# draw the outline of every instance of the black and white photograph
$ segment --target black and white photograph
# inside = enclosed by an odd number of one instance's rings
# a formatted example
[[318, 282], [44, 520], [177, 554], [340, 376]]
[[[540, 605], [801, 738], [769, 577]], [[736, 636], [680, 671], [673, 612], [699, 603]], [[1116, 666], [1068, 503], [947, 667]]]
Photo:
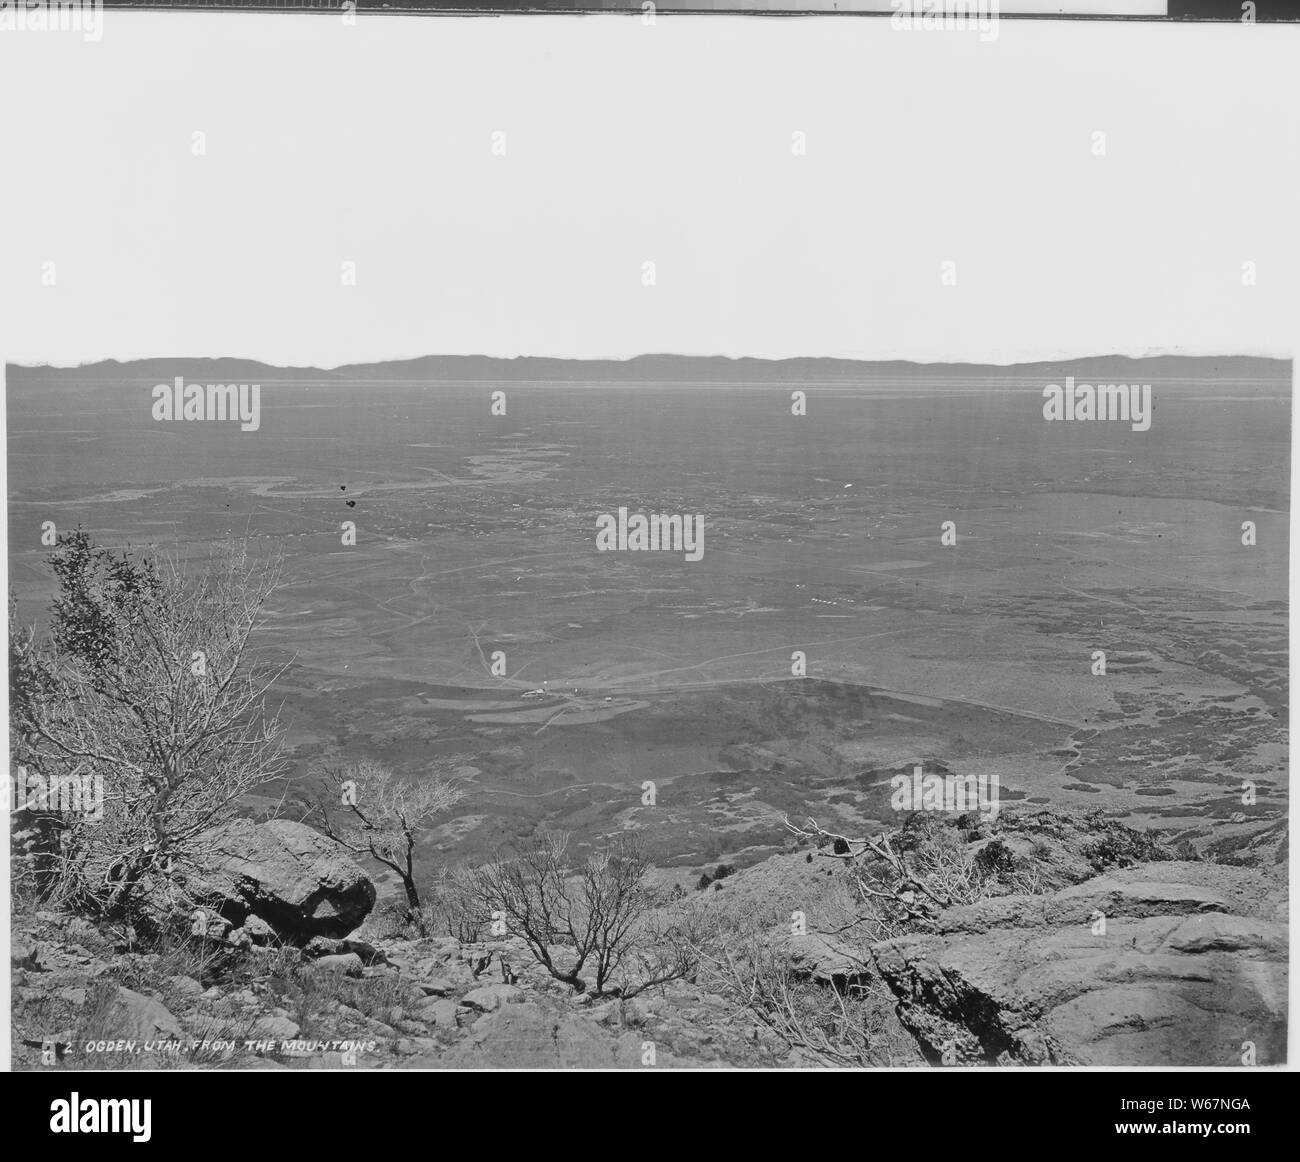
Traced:
[[[0, 92], [7, 96], [3, 332], [8, 617], [6, 918], [8, 1067], [57, 1087], [38, 1129], [165, 1140], [124, 1096], [167, 1074], [483, 1071], [962, 1071], [1016, 1078], [1113, 1073], [1134, 1082], [1088, 1137], [1249, 1135], [1237, 1080], [1289, 1067], [1289, 617], [1300, 116], [1296, 26], [1001, 19], [913, 29], [888, 20], [615, 13], [561, 16], [126, 11], [106, 6], [92, 36], [52, 23], [0, 32]], [[1222, 1107], [1184, 1102], [1178, 1072], [1209, 1084]]]

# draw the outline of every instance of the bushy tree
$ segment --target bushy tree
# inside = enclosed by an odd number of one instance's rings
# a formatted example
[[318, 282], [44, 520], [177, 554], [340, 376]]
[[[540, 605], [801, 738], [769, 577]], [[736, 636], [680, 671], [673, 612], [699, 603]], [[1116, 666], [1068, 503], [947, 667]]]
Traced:
[[44, 889], [50, 894], [78, 898], [113, 914], [130, 911], [145, 886], [183, 882], [187, 870], [199, 866], [202, 833], [233, 816], [244, 793], [282, 773], [282, 727], [265, 704], [270, 687], [283, 670], [257, 659], [249, 646], [278, 578], [279, 560], [253, 563], [244, 544], [222, 544], [198, 567], [169, 556], [100, 548], [81, 529], [61, 537], [50, 560], [59, 588], [52, 606], [48, 638], [11, 631], [11, 712], [17, 760], [46, 778], [86, 778], [103, 787], [102, 812], [64, 819], [55, 867]]

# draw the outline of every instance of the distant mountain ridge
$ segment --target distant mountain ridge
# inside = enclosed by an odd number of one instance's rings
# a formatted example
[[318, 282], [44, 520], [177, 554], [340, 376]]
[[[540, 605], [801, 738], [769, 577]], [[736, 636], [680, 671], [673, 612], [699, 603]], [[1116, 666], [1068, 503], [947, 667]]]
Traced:
[[1290, 360], [1247, 356], [1157, 356], [1137, 358], [1111, 355], [1090, 358], [1002, 365], [814, 358], [769, 359], [647, 354], [624, 360], [594, 360], [541, 357], [426, 356], [402, 360], [347, 365], [327, 370], [308, 367], [282, 367], [240, 358], [154, 358], [124, 362], [108, 360], [72, 368], [7, 366], [10, 379], [68, 384], [88, 380], [169, 382], [178, 374], [193, 382], [282, 382], [308, 378], [352, 382], [467, 381], [504, 382], [735, 382], [764, 383], [830, 382], [861, 383], [923, 379], [972, 380], [972, 387], [980, 387], [987, 378], [1042, 379], [1045, 384], [1071, 375], [1081, 381], [1122, 382], [1213, 378], [1291, 380]]

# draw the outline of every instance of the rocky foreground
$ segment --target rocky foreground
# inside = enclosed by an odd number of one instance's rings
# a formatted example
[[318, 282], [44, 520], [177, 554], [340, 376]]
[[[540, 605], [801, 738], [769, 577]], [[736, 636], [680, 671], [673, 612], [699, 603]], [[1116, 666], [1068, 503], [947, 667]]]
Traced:
[[991, 1061], [1035, 1065], [1237, 1065], [1253, 1044], [1257, 1061], [1275, 1063], [1285, 1059], [1287, 979], [1286, 905], [1265, 876], [1252, 869], [1183, 862], [1159, 862], [1118, 869], [1047, 896], [1009, 896], [949, 910], [936, 920], [936, 933], [910, 936], [874, 946], [872, 963], [899, 999], [899, 1017], [928, 1053], [959, 1062]]
[[[142, 948], [133, 933], [47, 910], [15, 916], [12, 944], [15, 1068], [644, 1068], [809, 1065], [826, 1063], [781, 1036], [705, 972], [629, 999], [576, 994], [537, 965], [522, 940], [397, 939], [376, 934], [371, 883], [349, 859], [300, 824], [236, 824], [215, 843], [213, 865], [195, 885], [212, 904], [206, 936]], [[986, 896], [970, 904], [918, 910], [887, 939], [871, 941], [847, 933], [831, 901], [844, 901], [852, 861], [834, 847], [810, 845], [723, 878], [688, 900], [705, 928], [754, 924], [791, 979], [822, 990], [873, 989], [881, 999], [878, 1034], [894, 1065], [1220, 1065], [1280, 1063], [1286, 1045], [1287, 949], [1285, 865], [1273, 850], [1254, 867], [1173, 858], [1149, 837], [1108, 822], [1040, 812], [961, 833], [973, 864], [998, 870]], [[785, 921], [797, 912], [807, 917], [806, 931]]]
[[175, 967], [166, 955], [120, 953], [104, 947], [96, 930], [41, 912], [14, 933], [15, 1067], [134, 1068], [630, 1068], [766, 1064], [777, 1048], [757, 1046], [758, 1030], [736, 1029], [722, 1000], [690, 986], [671, 986], [664, 994], [625, 1001], [576, 995], [533, 967], [521, 940], [463, 944], [451, 938], [384, 942], [381, 946], [349, 940], [315, 946], [315, 979], [307, 996], [290, 996], [287, 969], [276, 966], [205, 987], [201, 966], [164, 976]]

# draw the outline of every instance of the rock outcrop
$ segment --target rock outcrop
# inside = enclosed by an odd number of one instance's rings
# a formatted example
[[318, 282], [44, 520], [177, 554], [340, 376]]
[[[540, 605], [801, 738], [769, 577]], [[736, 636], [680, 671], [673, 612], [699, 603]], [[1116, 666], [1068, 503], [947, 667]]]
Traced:
[[899, 1000], [899, 1017], [935, 1062], [1114, 1066], [1239, 1064], [1250, 1043], [1260, 1064], [1284, 1061], [1286, 1041], [1287, 943], [1285, 891], [1258, 870], [1192, 862], [1161, 862], [1113, 870], [1049, 895], [997, 897], [941, 913], [934, 932], [907, 936], [873, 947], [874, 963]]
[[240, 818], [212, 830], [202, 837], [197, 863], [201, 869], [188, 876], [187, 892], [198, 906], [207, 907], [238, 930], [252, 917], [268, 925], [279, 939], [298, 945], [317, 937], [343, 937], [355, 930], [372, 910], [376, 897], [374, 885], [340, 844], [302, 824], [282, 819], [259, 824]]

